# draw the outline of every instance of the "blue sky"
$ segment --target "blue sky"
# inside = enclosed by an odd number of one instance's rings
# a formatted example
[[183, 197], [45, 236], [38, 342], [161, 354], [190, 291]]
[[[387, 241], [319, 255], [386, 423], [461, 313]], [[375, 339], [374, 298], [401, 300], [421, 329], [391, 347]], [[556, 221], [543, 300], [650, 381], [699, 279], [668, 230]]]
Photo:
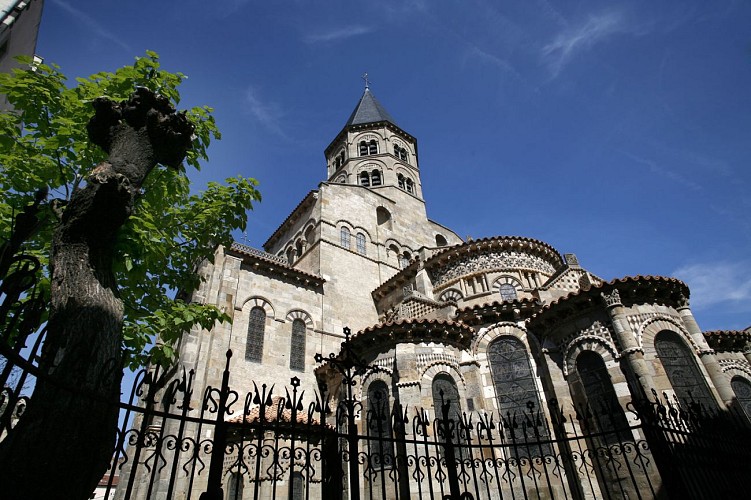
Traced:
[[743, 1], [495, 1], [256, 1], [252, 0], [182, 1], [46, 0], [37, 53], [60, 66], [71, 78], [128, 64], [148, 49], [159, 52], [164, 68], [189, 75], [183, 89], [183, 106], [212, 105], [224, 138], [210, 147], [211, 161], [194, 177], [196, 186], [237, 174], [257, 177], [265, 200], [250, 214], [247, 243], [257, 248], [326, 173], [323, 150], [342, 127], [363, 92], [362, 73], [369, 72], [372, 91], [401, 127], [418, 138], [423, 187], [430, 217], [464, 236], [522, 235], [543, 240], [564, 253], [576, 253], [583, 266], [605, 279], [639, 274], [668, 275], [683, 279], [691, 286], [693, 311], [703, 329], [739, 329], [751, 325], [751, 140], [751, 4]]

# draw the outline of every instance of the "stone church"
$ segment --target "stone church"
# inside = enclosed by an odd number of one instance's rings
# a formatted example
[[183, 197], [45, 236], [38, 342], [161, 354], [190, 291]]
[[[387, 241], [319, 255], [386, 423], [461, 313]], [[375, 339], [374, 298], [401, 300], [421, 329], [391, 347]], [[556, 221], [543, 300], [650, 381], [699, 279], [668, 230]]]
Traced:
[[691, 314], [688, 286], [674, 278], [654, 276], [625, 277], [606, 282], [586, 269], [573, 253], [562, 253], [545, 242], [522, 236], [501, 236], [465, 241], [451, 229], [429, 218], [423, 192], [417, 138], [401, 128], [367, 87], [353, 112], [325, 150], [326, 179], [304, 196], [263, 245], [263, 251], [237, 243], [228, 248], [218, 247], [213, 263], [203, 265], [204, 282], [191, 300], [214, 304], [233, 316], [232, 324], [221, 324], [209, 331], [192, 332], [181, 344], [180, 362], [196, 371], [195, 393], [220, 384], [228, 347], [233, 351], [230, 386], [238, 390], [250, 390], [252, 382], [283, 385], [298, 376], [302, 388], [312, 394], [321, 382], [336, 384], [335, 377], [313, 357], [340, 352], [344, 326], [352, 330], [351, 346], [366, 362], [379, 368], [364, 375], [354, 390], [363, 401], [378, 391], [391, 403], [433, 409], [439, 389], [465, 412], [524, 413], [530, 404], [546, 413], [546, 401], [557, 400], [561, 405], [580, 404], [598, 396], [617, 399], [622, 405], [651, 391], [664, 392], [682, 404], [700, 404], [707, 408], [737, 407], [751, 415], [751, 330], [703, 332]]

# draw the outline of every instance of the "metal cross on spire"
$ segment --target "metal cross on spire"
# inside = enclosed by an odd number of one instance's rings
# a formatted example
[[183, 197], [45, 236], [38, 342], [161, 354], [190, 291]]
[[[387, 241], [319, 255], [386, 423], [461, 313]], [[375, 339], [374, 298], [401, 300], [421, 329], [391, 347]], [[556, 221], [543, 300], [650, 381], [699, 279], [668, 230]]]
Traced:
[[364, 80], [365, 84], [365, 90], [368, 90], [369, 88], [370, 83], [367, 72], [365, 72], [362, 76], [361, 78]]

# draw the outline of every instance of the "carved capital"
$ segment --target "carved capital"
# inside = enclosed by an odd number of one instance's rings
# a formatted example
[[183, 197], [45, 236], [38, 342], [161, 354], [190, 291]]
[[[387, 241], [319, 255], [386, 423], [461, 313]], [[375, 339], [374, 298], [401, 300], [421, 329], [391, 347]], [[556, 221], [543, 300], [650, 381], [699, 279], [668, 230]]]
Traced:
[[618, 290], [614, 288], [609, 295], [604, 292], [601, 292], [601, 295], [605, 302], [608, 307], [612, 307], [622, 305], [620, 295]]
[[689, 308], [690, 302], [688, 297], [682, 294], [681, 294], [678, 300], [677, 301], [677, 305], [678, 305], [677, 309], [684, 309]]

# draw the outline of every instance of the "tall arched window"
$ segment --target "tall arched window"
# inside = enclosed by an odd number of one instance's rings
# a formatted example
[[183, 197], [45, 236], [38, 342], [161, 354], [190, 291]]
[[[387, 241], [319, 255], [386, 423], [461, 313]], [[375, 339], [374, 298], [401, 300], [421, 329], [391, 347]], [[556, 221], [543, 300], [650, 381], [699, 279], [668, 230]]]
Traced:
[[377, 143], [374, 139], [369, 142], [368, 147], [369, 145], [369, 151], [368, 151], [370, 155], [374, 155], [378, 153], [378, 145]]
[[248, 331], [245, 355], [246, 360], [254, 362], [261, 362], [262, 358], [265, 326], [266, 314], [263, 308], [256, 306], [251, 309], [249, 319]]
[[658, 333], [655, 338], [655, 349], [673, 389], [680, 402], [688, 409], [698, 403], [706, 409], [716, 409], [716, 403], [696, 362], [695, 355], [677, 333], [665, 330]]
[[350, 230], [346, 227], [342, 227], [340, 233], [340, 240], [341, 246], [347, 249], [351, 248], [350, 247]]
[[290, 354], [290, 369], [297, 371], [304, 371], [305, 365], [306, 333], [306, 327], [305, 322], [301, 319], [295, 319], [292, 323], [291, 343]]
[[301, 471], [294, 471], [291, 476], [292, 500], [304, 500], [305, 496], [305, 479]]
[[298, 258], [302, 256], [304, 248], [303, 249], [304, 246], [302, 240], [298, 240], [295, 246], [296, 254]]
[[366, 239], [364, 234], [362, 233], [357, 233], [356, 238], [356, 242], [357, 252], [362, 255], [366, 255], [367, 251], [366, 250]]
[[602, 439], [608, 444], [616, 443], [631, 435], [626, 418], [622, 408], [617, 399], [614, 388], [603, 359], [600, 355], [592, 351], [583, 351], [576, 357], [576, 369], [581, 382], [586, 404], [591, 408], [592, 418], [592, 423], [596, 428], [595, 430], [603, 433]]
[[286, 255], [288, 264], [290, 265], [294, 264], [295, 256], [295, 251], [291, 246], [287, 251]]
[[366, 156], [368, 153], [368, 145], [366, 141], [361, 141], [359, 144], [359, 155], [362, 156]]
[[371, 178], [372, 186], [379, 186], [382, 184], [381, 179], [381, 175], [379, 170], [373, 170], [371, 173]]
[[746, 379], [740, 376], [734, 376], [731, 381], [731, 386], [739, 404], [748, 419], [751, 420], [751, 383]]
[[[526, 440], [548, 439], [548, 432], [545, 423], [540, 400], [526, 347], [519, 339], [511, 336], [502, 336], [491, 342], [488, 348], [488, 358], [501, 417], [510, 424], [509, 433], [525, 422], [528, 430]], [[527, 450], [519, 448], [517, 456], [528, 456]], [[525, 441], [525, 436], [519, 435], [513, 437], [521, 441]], [[530, 450], [533, 454], [539, 454], [540, 448]], [[549, 448], [545, 447], [542, 451], [547, 452]]]
[[388, 387], [384, 381], [380, 380], [374, 380], [368, 388], [368, 407], [366, 417], [368, 437], [371, 438], [370, 444], [371, 454], [374, 463], [376, 467], [391, 467], [394, 461], [393, 448], [393, 444], [387, 440], [391, 438], [391, 417]]
[[408, 178], [407, 178], [405, 182], [406, 186], [406, 191], [409, 193], [413, 193], [414, 191], [414, 185], [412, 180]]
[[[449, 404], [449, 419], [454, 421], [452, 437], [452, 441], [456, 446], [461, 442], [458, 430], [458, 425], [461, 420], [461, 408], [458, 390], [453, 378], [448, 373], [439, 373], [433, 378], [432, 388], [433, 404], [436, 415], [436, 419], [443, 419], [443, 410], [442, 404]], [[456, 450], [457, 459], [462, 456], [461, 448]], [[445, 442], [445, 436], [439, 436], [439, 442]], [[443, 454], [442, 446], [439, 451]]]
[[398, 180], [398, 187], [401, 189], [406, 189], [405, 180], [404, 176], [402, 174], [398, 174], [397, 178]]
[[229, 475], [227, 486], [227, 491], [226, 500], [242, 500], [243, 494], [243, 478], [242, 474], [236, 472]]

